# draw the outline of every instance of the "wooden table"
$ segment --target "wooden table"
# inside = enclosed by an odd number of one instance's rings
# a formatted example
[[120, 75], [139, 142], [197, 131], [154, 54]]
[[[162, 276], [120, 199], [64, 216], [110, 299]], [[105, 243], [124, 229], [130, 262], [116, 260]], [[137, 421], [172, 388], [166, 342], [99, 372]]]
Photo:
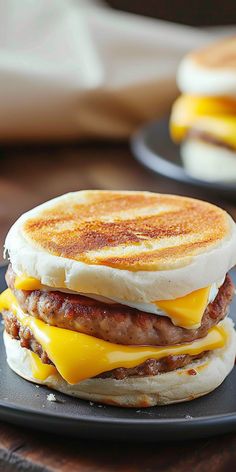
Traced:
[[[236, 218], [236, 204], [223, 200], [218, 196], [188, 187], [151, 175], [135, 162], [126, 143], [85, 143], [81, 144], [71, 144], [39, 146], [4, 147], [0, 151], [0, 243], [2, 247], [6, 232], [15, 219], [24, 211], [48, 199], [65, 192], [88, 188], [109, 189], [135, 189], [184, 194], [215, 202], [226, 209]], [[236, 434], [226, 435], [221, 437], [184, 442], [163, 444], [126, 444], [63, 438], [43, 433], [39, 433], [6, 424], [0, 423], [0, 471], [52, 471], [107, 472], [113, 471], [136, 472], [154, 472], [158, 471], [173, 472], [210, 472], [233, 471], [236, 467]]]

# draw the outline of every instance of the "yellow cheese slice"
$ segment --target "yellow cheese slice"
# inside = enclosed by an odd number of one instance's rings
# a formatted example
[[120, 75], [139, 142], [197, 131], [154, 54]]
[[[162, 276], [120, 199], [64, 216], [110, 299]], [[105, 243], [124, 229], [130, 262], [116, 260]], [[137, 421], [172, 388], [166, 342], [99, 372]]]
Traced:
[[42, 381], [46, 380], [49, 376], [58, 374], [57, 373], [57, 369], [52, 365], [46, 364], [44, 364], [36, 353], [30, 351], [31, 365], [33, 377], [41, 381]]
[[192, 328], [198, 326], [200, 326], [203, 315], [208, 303], [210, 291], [210, 287], [206, 287], [195, 291], [183, 297], [178, 298], [174, 300], [164, 300], [155, 302], [156, 306], [168, 314], [174, 324], [186, 328]]
[[14, 308], [19, 305], [12, 291], [9, 288], [0, 294], [0, 312], [2, 312], [4, 310], [8, 311], [11, 310], [15, 313], [16, 309]]
[[186, 95], [181, 95], [174, 103], [172, 109], [170, 121], [170, 133], [173, 140], [179, 142], [183, 140], [189, 128], [200, 118], [205, 116], [230, 115], [236, 115], [236, 100], [225, 97], [206, 97]]
[[15, 279], [14, 286], [15, 288], [21, 290], [39, 290], [42, 286], [39, 280], [35, 278], [27, 276], [22, 274], [23, 275], [18, 276], [17, 275]]
[[134, 367], [144, 362], [148, 359], [160, 359], [172, 355], [172, 356], [184, 354], [197, 355], [203, 352], [219, 348], [224, 346], [227, 339], [227, 335], [224, 328], [217, 326], [211, 329], [208, 333], [206, 337], [187, 344], [159, 347], [147, 346], [125, 346], [112, 343], [84, 334], [48, 325], [40, 320], [24, 313], [20, 308], [14, 296], [8, 288], [0, 297], [0, 309], [11, 309], [15, 314], [20, 323], [30, 329], [36, 339], [42, 346], [60, 374], [69, 384], [75, 384], [83, 380], [91, 378], [102, 373], [119, 367], [130, 368]]

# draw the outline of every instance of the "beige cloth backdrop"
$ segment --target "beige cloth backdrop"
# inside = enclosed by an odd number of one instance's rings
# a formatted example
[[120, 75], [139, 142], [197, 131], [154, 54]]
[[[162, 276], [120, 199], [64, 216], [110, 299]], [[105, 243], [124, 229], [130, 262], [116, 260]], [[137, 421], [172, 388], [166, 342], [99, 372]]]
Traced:
[[211, 34], [189, 27], [185, 27], [115, 11], [103, 5], [94, 4], [88, 1], [56, 0], [0, 0], [0, 104], [0, 140], [65, 139], [69, 138], [100, 137], [114, 138], [127, 136], [144, 121], [161, 115], [167, 111], [177, 92], [175, 84], [175, 74], [178, 61], [187, 50], [203, 44], [211, 38]]

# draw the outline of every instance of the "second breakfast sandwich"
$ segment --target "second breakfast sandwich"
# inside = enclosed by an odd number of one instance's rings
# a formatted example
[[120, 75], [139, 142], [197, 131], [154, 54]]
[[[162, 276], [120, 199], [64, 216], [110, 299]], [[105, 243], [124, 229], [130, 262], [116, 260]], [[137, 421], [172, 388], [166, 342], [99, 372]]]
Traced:
[[236, 337], [232, 321], [226, 315], [235, 288], [227, 272], [236, 263], [236, 227], [230, 216], [219, 208], [206, 202], [178, 196], [143, 192], [81, 191], [58, 197], [22, 215], [9, 231], [5, 245], [10, 261], [6, 279], [9, 288], [0, 296], [0, 305], [5, 325], [4, 338], [8, 364], [16, 373], [27, 379], [80, 398], [128, 407], [144, 407], [190, 400], [208, 393], [220, 385], [233, 367], [236, 353]]
[[236, 35], [219, 41], [200, 49], [187, 54], [180, 63], [177, 76], [177, 83], [182, 94], [173, 105], [170, 123], [170, 130], [173, 140], [181, 143], [181, 154], [186, 171], [193, 177], [208, 181], [236, 181]]

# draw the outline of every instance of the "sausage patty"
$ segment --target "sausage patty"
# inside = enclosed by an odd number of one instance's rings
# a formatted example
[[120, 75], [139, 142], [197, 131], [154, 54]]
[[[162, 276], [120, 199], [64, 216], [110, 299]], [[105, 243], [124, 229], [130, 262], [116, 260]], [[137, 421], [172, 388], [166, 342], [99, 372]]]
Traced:
[[[170, 371], [183, 367], [191, 363], [194, 359], [201, 358], [205, 353], [200, 354], [195, 356], [187, 355], [168, 356], [159, 360], [149, 359], [143, 363], [133, 368], [117, 368], [99, 375], [98, 377], [105, 378], [109, 377], [119, 380], [132, 376], [151, 376]], [[26, 348], [36, 353], [41, 359], [43, 363], [48, 364], [52, 364], [52, 363], [47, 354], [36, 340], [33, 335], [30, 329], [20, 324], [15, 315], [8, 311], [4, 311], [3, 315], [6, 331], [15, 339], [19, 340], [22, 347]], [[193, 369], [189, 369], [189, 375], [195, 375], [196, 373]]]
[[84, 333], [110, 342], [127, 345], [154, 345], [158, 346], [179, 344], [192, 341], [205, 336], [210, 328], [217, 324], [226, 316], [228, 307], [233, 297], [234, 286], [228, 274], [223, 284], [220, 288], [214, 301], [208, 305], [204, 313], [200, 327], [196, 329], [187, 329], [174, 325], [168, 317], [155, 315], [119, 304], [106, 304], [84, 296], [65, 293], [57, 291], [43, 291], [39, 290], [29, 291], [14, 289], [14, 283], [15, 275], [10, 265], [6, 277], [8, 285], [13, 291], [22, 309], [27, 313], [42, 320], [51, 325]]

